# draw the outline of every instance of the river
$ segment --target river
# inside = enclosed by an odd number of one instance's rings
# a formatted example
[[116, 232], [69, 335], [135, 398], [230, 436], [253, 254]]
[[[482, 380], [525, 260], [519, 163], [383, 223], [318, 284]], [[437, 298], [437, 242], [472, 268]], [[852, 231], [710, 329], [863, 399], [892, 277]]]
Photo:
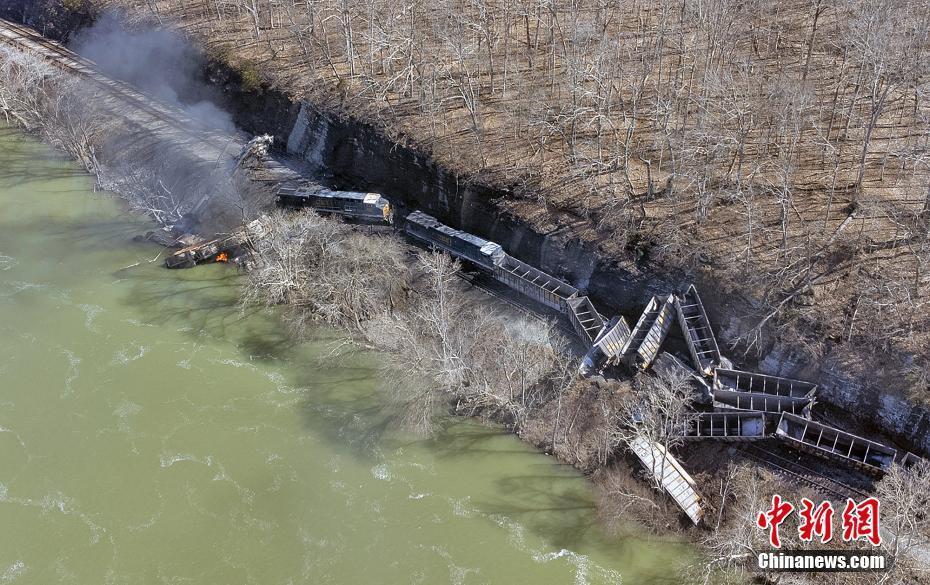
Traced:
[[131, 240], [153, 227], [109, 194], [93, 193], [91, 178], [35, 140], [0, 126], [0, 585], [69, 583], [338, 584], [453, 584], [679, 583], [676, 570], [689, 548], [632, 531], [622, 537], [606, 537], [595, 520], [590, 485], [581, 475], [497, 429], [469, 421], [449, 420], [435, 439], [415, 439], [393, 429], [378, 370], [379, 356], [371, 353], [328, 359], [339, 335], [322, 327], [308, 343], [296, 344], [283, 332], [272, 310], [242, 311], [237, 305], [238, 274], [221, 264], [181, 272], [163, 269], [158, 246]]

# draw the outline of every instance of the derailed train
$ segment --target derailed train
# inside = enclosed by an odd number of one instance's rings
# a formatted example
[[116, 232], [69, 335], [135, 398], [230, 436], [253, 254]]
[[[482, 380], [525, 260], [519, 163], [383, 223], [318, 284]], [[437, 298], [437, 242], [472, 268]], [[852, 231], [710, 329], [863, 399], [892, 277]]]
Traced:
[[533, 267], [507, 254], [499, 244], [443, 224], [434, 217], [416, 210], [407, 216], [404, 223], [404, 231], [411, 237], [432, 248], [444, 250], [453, 256], [479, 267], [510, 288], [544, 305], [567, 315], [581, 338], [589, 345], [595, 341], [604, 327], [604, 319], [594, 308], [589, 299], [573, 286]]
[[[697, 379], [714, 411], [701, 413], [683, 438], [692, 439], [753, 440], [774, 437], [799, 450], [842, 461], [866, 472], [882, 474], [893, 464], [911, 465], [921, 458], [810, 420], [817, 387], [811, 383], [730, 369], [729, 362], [721, 355], [708, 317], [695, 287], [651, 301], [632, 331], [621, 316], [606, 322], [580, 290], [507, 254], [499, 244], [451, 227], [422, 212], [414, 211], [404, 219], [402, 231], [426, 246], [446, 252], [485, 271], [510, 288], [568, 316], [583, 342], [591, 348], [583, 363], [582, 374], [597, 371], [604, 365], [624, 363], [632, 369], [647, 369], [655, 362], [656, 368], [670, 357], [676, 368]], [[299, 192], [279, 194], [279, 200], [286, 205], [308, 205], [318, 210], [362, 219], [393, 223], [394, 214], [387, 200], [373, 194], [360, 198], [357, 193], [329, 191], [324, 195], [307, 196]], [[662, 470], [662, 485], [695, 523], [699, 522], [703, 511], [692, 481], [685, 471]], [[677, 319], [694, 365], [692, 369], [659, 349]], [[641, 453], [634, 450], [647, 469], [654, 458], [657, 445], [646, 445]], [[663, 454], [662, 459], [674, 460], [670, 454]]]
[[[588, 345], [596, 342], [604, 329], [605, 320], [596, 310], [590, 300], [575, 287], [507, 254], [499, 244], [446, 225], [426, 213], [415, 211], [407, 215], [403, 223], [403, 231], [412, 238], [429, 247], [442, 250], [483, 270], [510, 288], [544, 305], [567, 315], [581, 338]], [[395, 211], [388, 200], [378, 194], [331, 190], [316, 186], [295, 187], [283, 186], [278, 189], [277, 196], [279, 204], [290, 207], [309, 207], [321, 213], [335, 214], [361, 221], [394, 224]]]

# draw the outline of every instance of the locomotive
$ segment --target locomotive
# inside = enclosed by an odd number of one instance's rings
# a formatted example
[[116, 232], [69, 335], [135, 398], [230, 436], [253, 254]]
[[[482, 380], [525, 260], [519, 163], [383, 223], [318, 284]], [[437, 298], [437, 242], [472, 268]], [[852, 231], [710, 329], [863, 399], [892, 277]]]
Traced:
[[304, 187], [282, 186], [277, 190], [277, 199], [279, 204], [286, 207], [310, 207], [321, 213], [334, 214], [369, 222], [393, 224], [394, 213], [389, 201], [378, 193], [369, 193], [349, 191], [339, 191], [318, 187]]

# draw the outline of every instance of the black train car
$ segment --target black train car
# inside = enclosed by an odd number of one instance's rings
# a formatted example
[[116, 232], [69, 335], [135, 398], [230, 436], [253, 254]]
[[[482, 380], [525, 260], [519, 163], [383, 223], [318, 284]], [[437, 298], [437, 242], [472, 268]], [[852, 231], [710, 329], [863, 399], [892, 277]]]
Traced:
[[280, 187], [277, 193], [278, 203], [283, 206], [290, 207], [310, 207], [321, 213], [336, 214], [361, 220], [389, 224], [393, 224], [393, 210], [388, 200], [379, 194], [347, 191], [335, 191], [323, 188], [303, 187]]
[[456, 257], [468, 261], [488, 270], [493, 270], [498, 261], [505, 255], [500, 245], [471, 234], [446, 226], [433, 217], [419, 211], [415, 211], [407, 216], [404, 226], [405, 232], [416, 239], [447, 252]]

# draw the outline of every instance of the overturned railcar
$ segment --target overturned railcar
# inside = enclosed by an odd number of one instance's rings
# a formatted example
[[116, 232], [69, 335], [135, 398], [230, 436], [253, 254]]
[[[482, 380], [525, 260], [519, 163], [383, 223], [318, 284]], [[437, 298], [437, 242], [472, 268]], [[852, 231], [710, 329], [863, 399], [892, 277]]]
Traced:
[[899, 455], [895, 449], [867, 439], [862, 438], [824, 424], [785, 412], [781, 416], [775, 433], [777, 438], [800, 450], [845, 463], [874, 475], [879, 475], [888, 470]]
[[807, 398], [814, 395], [817, 387], [814, 383], [768, 375], [731, 369], [716, 368], [714, 372], [714, 388], [734, 390], [739, 391], [800, 398]]
[[634, 327], [626, 343], [621, 350], [622, 358], [629, 367], [643, 370], [647, 369], [658, 356], [659, 350], [668, 333], [674, 319], [674, 295], [669, 295], [663, 302], [653, 297], [650, 301]]
[[454, 257], [467, 261], [487, 270], [493, 272], [496, 264], [505, 254], [500, 245], [469, 233], [452, 228], [440, 222], [436, 218], [416, 210], [405, 218], [404, 230], [407, 234], [434, 249], [440, 249], [447, 252]]
[[713, 439], [728, 441], [748, 441], [766, 438], [766, 428], [765, 413], [757, 411], [741, 411], [739, 412], [722, 412], [700, 413], [692, 420], [682, 436], [684, 440]]
[[675, 298], [675, 303], [681, 329], [696, 369], [709, 376], [721, 361], [721, 354], [707, 315], [696, 288], [692, 283], [684, 294]]
[[580, 371], [584, 376], [599, 370], [610, 363], [615, 363], [619, 358], [623, 346], [630, 335], [630, 330], [623, 316], [617, 316], [604, 325], [594, 342], [582, 361]]
[[744, 392], [725, 389], [714, 389], [713, 394], [714, 405], [728, 409], [733, 408], [738, 410], [757, 411], [776, 414], [786, 412], [802, 417], [809, 418], [814, 402], [814, 397], [798, 397], [780, 396], [751, 392]]
[[363, 221], [392, 224], [394, 219], [393, 210], [389, 201], [377, 193], [370, 193], [347, 191], [338, 191], [309, 186], [305, 187], [281, 186], [277, 192], [277, 198], [279, 205], [286, 207], [309, 207], [320, 213], [337, 215]]
[[674, 457], [660, 444], [638, 437], [630, 443], [630, 449], [642, 463], [644, 467], [662, 486], [695, 525], [701, 521], [704, 515], [701, 496], [697, 493], [695, 482]]
[[604, 326], [604, 319], [595, 308], [587, 296], [575, 296], [564, 300], [568, 310], [568, 316], [580, 338], [586, 343], [593, 344], [603, 330]]

